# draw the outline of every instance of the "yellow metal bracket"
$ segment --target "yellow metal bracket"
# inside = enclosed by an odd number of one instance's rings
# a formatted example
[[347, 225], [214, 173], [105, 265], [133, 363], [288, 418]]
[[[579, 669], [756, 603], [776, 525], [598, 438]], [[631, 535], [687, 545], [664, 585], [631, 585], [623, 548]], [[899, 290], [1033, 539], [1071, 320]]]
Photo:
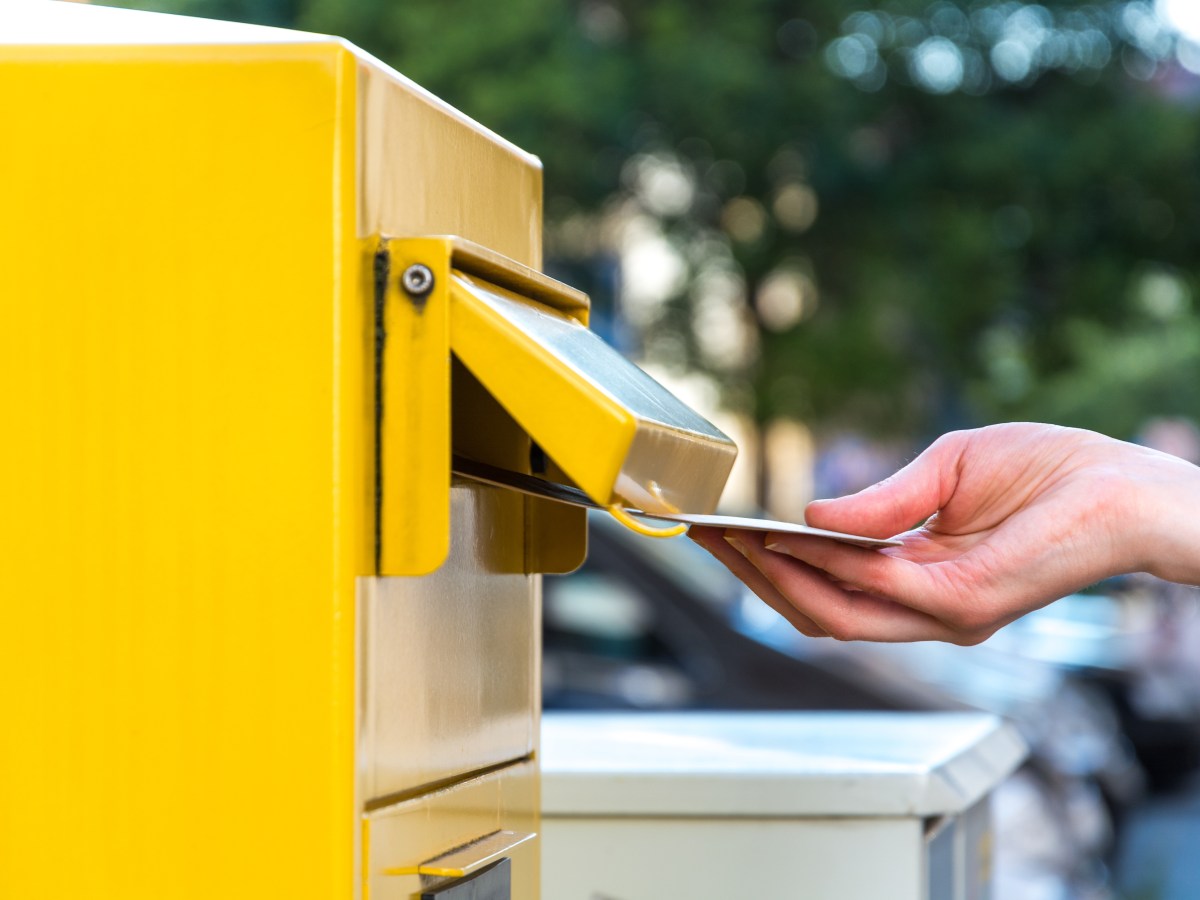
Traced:
[[449, 296], [450, 255], [444, 239], [381, 240], [375, 255], [375, 362], [376, 472], [375, 477], [376, 567], [379, 574], [406, 575], [427, 574], [440, 566], [449, 552], [449, 504], [451, 443], [450, 424]]
[[534, 838], [536, 834], [500, 830], [426, 862], [412, 866], [389, 867], [382, 870], [384, 876], [406, 876], [417, 875], [447, 878], [462, 878], [510, 854], [518, 846]]
[[621, 525], [640, 535], [656, 538], [668, 538], [678, 536], [687, 531], [687, 525], [681, 524], [663, 527], [650, 526], [627, 512], [618, 504], [611, 504], [605, 509]]
[[[449, 552], [452, 422], [451, 311], [455, 278], [467, 274], [512, 291], [533, 304], [586, 325], [590, 308], [587, 296], [534, 270], [458, 237], [380, 239], [374, 258], [375, 301], [376, 529], [376, 571], [382, 575], [422, 575], [441, 566]], [[528, 571], [565, 573], [580, 565], [586, 550], [586, 524], [582, 511], [541, 500], [527, 499]], [[519, 446], [506, 448], [504, 464], [528, 466], [531, 444], [527, 435], [519, 434]], [[470, 425], [481, 430], [495, 425], [478, 420]], [[509, 366], [510, 360], [496, 359], [496, 366]]]
[[[731, 440], [587, 329], [588, 297], [541, 273], [456, 237], [382, 241], [376, 261], [378, 468], [378, 571], [383, 575], [424, 574], [438, 567], [448, 554], [451, 452], [518, 474], [534, 474], [574, 486], [637, 532], [657, 537], [677, 534], [682, 528], [658, 529], [624, 516], [620, 510], [632, 506], [649, 514], [713, 509], [737, 450]], [[526, 572], [564, 572], [578, 566], [586, 550], [583, 513], [538, 498], [526, 503]]]

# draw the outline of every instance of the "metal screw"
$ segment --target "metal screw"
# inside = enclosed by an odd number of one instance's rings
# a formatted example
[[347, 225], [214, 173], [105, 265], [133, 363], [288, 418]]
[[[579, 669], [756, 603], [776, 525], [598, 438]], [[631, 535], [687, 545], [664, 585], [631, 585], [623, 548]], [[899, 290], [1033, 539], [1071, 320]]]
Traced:
[[415, 299], [425, 298], [432, 290], [434, 285], [434, 276], [430, 268], [422, 264], [413, 264], [403, 271], [400, 280], [401, 287], [407, 294]]

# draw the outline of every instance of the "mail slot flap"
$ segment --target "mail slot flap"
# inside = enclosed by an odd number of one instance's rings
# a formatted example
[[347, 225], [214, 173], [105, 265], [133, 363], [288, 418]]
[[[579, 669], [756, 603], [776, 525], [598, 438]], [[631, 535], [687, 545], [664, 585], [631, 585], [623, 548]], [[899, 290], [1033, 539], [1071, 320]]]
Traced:
[[554, 461], [585, 492], [603, 506], [620, 502], [651, 512], [710, 512], [716, 504], [736, 455], [736, 447], [728, 437], [598, 337], [572, 315], [455, 268], [451, 274], [450, 332], [452, 349], [460, 360]]
[[[620, 503], [652, 512], [709, 512], [714, 508], [737, 453], [732, 441], [587, 329], [588, 297], [534, 270], [458, 237], [382, 238], [374, 250], [377, 459], [375, 491], [377, 573], [383, 575], [427, 574], [440, 566], [449, 550], [452, 401], [455, 452], [502, 469], [574, 483], [600, 505]], [[582, 559], [585, 533], [582, 513], [545, 500], [528, 499], [525, 526], [528, 535], [526, 571], [559, 572], [572, 570]]]

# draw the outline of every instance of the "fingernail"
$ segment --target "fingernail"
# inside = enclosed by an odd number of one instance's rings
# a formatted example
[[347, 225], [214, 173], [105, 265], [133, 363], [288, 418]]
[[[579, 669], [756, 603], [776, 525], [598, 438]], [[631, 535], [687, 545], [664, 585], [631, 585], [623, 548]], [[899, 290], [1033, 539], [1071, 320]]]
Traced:
[[725, 541], [743, 556], [748, 556], [748, 550], [745, 544], [738, 539], [730, 536], [725, 536]]
[[766, 549], [777, 553], [789, 556], [793, 556], [792, 552], [787, 546], [780, 542], [775, 542], [766, 544]]

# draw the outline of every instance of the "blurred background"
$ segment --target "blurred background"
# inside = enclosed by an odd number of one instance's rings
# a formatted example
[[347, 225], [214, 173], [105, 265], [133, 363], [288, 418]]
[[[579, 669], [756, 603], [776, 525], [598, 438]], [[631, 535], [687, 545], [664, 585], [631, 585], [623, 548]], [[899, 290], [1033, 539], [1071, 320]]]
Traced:
[[[887, 475], [944, 430], [1019, 418], [1082, 426], [1200, 461], [1200, 1], [1069, 2], [742, 0], [135, 0], [116, 4], [341, 34], [545, 162], [547, 270], [592, 295], [596, 330], [736, 438], [743, 451], [723, 503], [725, 509], [798, 520], [808, 499], [850, 492]], [[596, 520], [586, 568], [546, 584], [545, 705], [557, 708], [710, 708], [989, 709], [1018, 722], [1035, 753], [998, 798], [998, 898], [1197, 898], [1200, 890], [1200, 794], [1200, 617], [1196, 592], [1137, 577], [1105, 583], [1005, 629], [979, 648], [851, 646], [803, 639], [687, 541], [648, 542]]]

